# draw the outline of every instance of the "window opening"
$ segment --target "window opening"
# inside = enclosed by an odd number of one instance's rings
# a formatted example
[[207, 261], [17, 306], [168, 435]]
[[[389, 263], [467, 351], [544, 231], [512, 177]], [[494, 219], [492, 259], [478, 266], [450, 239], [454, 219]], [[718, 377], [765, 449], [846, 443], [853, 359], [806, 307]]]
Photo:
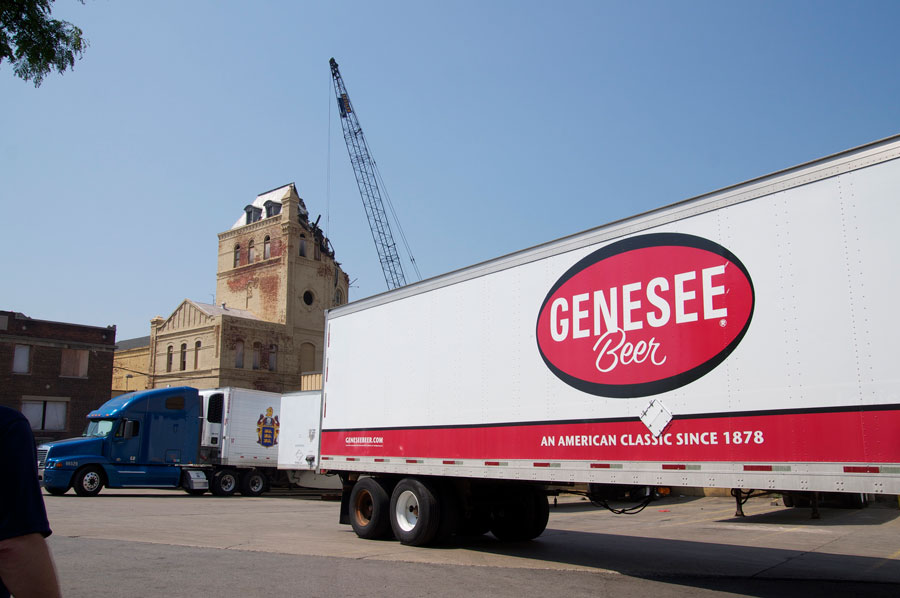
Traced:
[[253, 370], [257, 370], [260, 368], [261, 344], [257, 342], [253, 344], [252, 367]]
[[271, 257], [270, 242], [270, 238], [271, 237], [267, 236], [264, 238], [263, 259], [268, 259]]
[[255, 257], [256, 253], [255, 250], [254, 241], [251, 240], [248, 244], [248, 263], [253, 264], [255, 261]]
[[235, 344], [235, 368], [244, 368], [244, 344], [242, 340], [238, 340]]
[[29, 421], [33, 430], [56, 431], [62, 431], [66, 430], [67, 401], [55, 400], [22, 400], [22, 412]]
[[172, 372], [173, 360], [173, 347], [169, 346], [167, 349], [166, 372]]
[[171, 396], [166, 398], [165, 403], [165, 408], [169, 410], [183, 410], [185, 407], [185, 401], [183, 396]]
[[234, 247], [233, 258], [233, 267], [240, 267], [240, 245], [236, 244]]
[[180, 349], [180, 371], [186, 371], [187, 349], [187, 344], [182, 342]]
[[199, 365], [199, 357], [201, 346], [201, 341], [195, 341], [194, 362], [194, 370], [198, 369]]
[[88, 367], [89, 351], [85, 349], [62, 349], [61, 354], [61, 367], [60, 376], [67, 377], [78, 377], [83, 378], [87, 377], [88, 371]]
[[26, 374], [30, 373], [30, 361], [31, 345], [20, 345], [16, 344], [14, 349], [13, 372], [15, 373]]

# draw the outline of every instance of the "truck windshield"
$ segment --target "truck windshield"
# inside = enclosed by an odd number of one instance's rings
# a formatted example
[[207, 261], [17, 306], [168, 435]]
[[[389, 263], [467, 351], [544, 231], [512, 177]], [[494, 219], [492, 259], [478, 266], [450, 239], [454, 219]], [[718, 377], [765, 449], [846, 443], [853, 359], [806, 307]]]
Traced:
[[116, 420], [90, 420], [82, 435], [86, 437], [106, 437], [110, 432], [112, 430]]

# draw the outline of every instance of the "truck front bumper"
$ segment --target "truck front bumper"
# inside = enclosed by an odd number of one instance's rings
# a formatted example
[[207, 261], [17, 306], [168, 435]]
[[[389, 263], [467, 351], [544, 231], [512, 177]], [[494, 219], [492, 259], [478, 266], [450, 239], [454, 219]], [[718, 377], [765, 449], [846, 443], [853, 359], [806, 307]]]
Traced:
[[72, 470], [52, 468], [39, 469], [38, 475], [41, 485], [46, 488], [69, 488], [73, 472]]

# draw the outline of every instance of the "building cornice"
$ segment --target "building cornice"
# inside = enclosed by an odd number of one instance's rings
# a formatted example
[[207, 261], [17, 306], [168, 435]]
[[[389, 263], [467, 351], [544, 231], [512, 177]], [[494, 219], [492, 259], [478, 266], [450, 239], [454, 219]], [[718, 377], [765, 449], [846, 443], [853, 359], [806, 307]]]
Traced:
[[229, 230], [224, 232], [218, 233], [218, 237], [220, 241], [226, 240], [233, 237], [262, 230], [268, 228], [282, 225], [283, 221], [280, 217], [270, 217], [269, 218], [265, 218], [253, 223]]

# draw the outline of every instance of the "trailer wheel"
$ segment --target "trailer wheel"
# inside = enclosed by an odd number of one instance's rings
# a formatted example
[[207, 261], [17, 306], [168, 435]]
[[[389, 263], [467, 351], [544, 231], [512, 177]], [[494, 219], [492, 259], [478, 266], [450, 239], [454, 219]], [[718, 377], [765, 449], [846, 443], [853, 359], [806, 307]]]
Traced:
[[457, 534], [461, 536], [475, 537], [483, 535], [490, 532], [492, 523], [491, 512], [487, 507], [479, 506], [467, 512], [463, 512], [458, 525]]
[[77, 495], [82, 497], [95, 496], [99, 494], [104, 484], [104, 478], [102, 470], [95, 466], [88, 466], [78, 471], [75, 476], [73, 483], [74, 490]]
[[45, 487], [45, 490], [50, 494], [56, 496], [61, 496], [67, 492], [68, 488], [60, 487]]
[[393, 491], [390, 503], [390, 522], [395, 536], [403, 545], [422, 546], [431, 543], [437, 533], [440, 523], [439, 505], [431, 486], [421, 480], [413, 478], [405, 478], [399, 482]]
[[521, 541], [530, 540], [542, 534], [546, 527], [549, 517], [549, 506], [546, 495], [540, 488], [527, 487], [520, 490], [510, 491], [501, 505], [494, 509], [492, 517], [491, 533], [501, 541]]
[[366, 476], [355, 483], [350, 495], [350, 523], [358, 537], [365, 539], [381, 539], [387, 537], [391, 531], [391, 498], [387, 491], [379, 480]]
[[866, 493], [851, 493], [843, 496], [843, 503], [848, 508], [861, 509], [868, 506], [868, 501]]
[[259, 496], [263, 494], [267, 488], [265, 476], [260, 472], [256, 470], [252, 470], [242, 475], [240, 481], [240, 490], [242, 495], [247, 496]]
[[228, 470], [223, 470], [215, 473], [212, 478], [210, 485], [212, 493], [217, 496], [230, 496], [234, 494], [237, 489], [238, 481], [235, 472]]

